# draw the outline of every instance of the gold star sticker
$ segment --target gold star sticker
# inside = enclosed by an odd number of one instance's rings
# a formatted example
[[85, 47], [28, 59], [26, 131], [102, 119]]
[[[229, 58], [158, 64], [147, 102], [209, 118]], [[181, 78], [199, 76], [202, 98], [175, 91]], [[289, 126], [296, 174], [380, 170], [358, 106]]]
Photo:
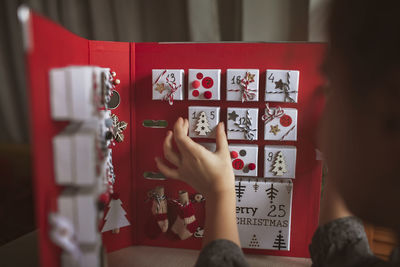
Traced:
[[250, 74], [252, 73], [248, 72], [247, 71], [246, 78], [249, 82], [254, 82], [254, 80], [255, 74]]
[[164, 83], [157, 83], [156, 86], [155, 90], [159, 92], [161, 95], [162, 93], [165, 89], [166, 89]]
[[277, 133], [281, 130], [278, 128], [278, 125], [273, 126], [273, 125], [270, 126], [271, 128], [269, 132], [274, 134], [276, 137]]

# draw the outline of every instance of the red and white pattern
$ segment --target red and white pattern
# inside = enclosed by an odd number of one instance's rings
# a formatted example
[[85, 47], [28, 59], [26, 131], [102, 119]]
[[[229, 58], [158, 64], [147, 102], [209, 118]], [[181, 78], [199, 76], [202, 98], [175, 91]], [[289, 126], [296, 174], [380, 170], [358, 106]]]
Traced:
[[184, 240], [192, 236], [196, 231], [198, 226], [198, 222], [196, 219], [195, 215], [195, 211], [191, 202], [188, 202], [188, 203], [184, 205], [177, 201], [172, 201], [177, 205], [178, 209], [178, 214], [176, 219], [174, 223], [171, 228], [172, 232], [178, 235], [181, 240]]

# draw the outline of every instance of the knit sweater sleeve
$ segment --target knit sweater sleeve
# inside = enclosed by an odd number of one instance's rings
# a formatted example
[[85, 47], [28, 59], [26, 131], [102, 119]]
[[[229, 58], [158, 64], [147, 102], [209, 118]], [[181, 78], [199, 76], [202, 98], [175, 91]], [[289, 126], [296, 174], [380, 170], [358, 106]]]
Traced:
[[383, 262], [372, 254], [369, 247], [368, 241], [362, 222], [355, 217], [352, 216], [338, 219], [319, 227], [314, 234], [311, 244], [309, 248], [313, 264], [311, 266], [316, 267], [326, 266], [333, 267], [346, 266], [350, 267], [361, 266], [377, 266], [391, 266], [391, 264]]
[[205, 246], [202, 250], [198, 258], [195, 267], [212, 267], [216, 266], [225, 267], [247, 267], [249, 266], [240, 247], [231, 241], [222, 239], [211, 241], [207, 246]]

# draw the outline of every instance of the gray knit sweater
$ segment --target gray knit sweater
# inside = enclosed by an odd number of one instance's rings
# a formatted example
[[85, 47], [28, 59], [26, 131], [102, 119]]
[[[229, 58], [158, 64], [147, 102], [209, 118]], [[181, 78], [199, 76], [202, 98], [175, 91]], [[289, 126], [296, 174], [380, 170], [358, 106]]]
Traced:
[[[386, 262], [379, 259], [372, 254], [369, 248], [368, 241], [361, 221], [354, 217], [345, 217], [331, 222], [318, 228], [313, 237], [312, 242], [309, 248], [313, 267], [318, 267], [322, 266], [327, 267], [383, 267], [400, 266], [399, 254], [397, 248], [393, 252], [390, 262]], [[226, 240], [215, 240], [207, 245], [201, 252], [197, 261], [196, 267], [212, 267], [217, 266], [228, 267], [240, 267], [249, 266], [241, 249], [233, 242]]]

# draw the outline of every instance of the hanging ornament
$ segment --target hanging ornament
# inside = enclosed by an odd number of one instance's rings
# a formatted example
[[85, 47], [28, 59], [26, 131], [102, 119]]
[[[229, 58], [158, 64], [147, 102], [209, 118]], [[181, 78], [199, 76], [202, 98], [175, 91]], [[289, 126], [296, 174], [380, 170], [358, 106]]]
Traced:
[[122, 203], [120, 199], [119, 198], [119, 194], [113, 192], [111, 201], [109, 203], [109, 209], [105, 218], [103, 219], [106, 221], [102, 229], [102, 233], [107, 231], [112, 230], [112, 233], [117, 234], [120, 232], [120, 228], [127, 226], [131, 225], [130, 224], [125, 215], [127, 214], [125, 210], [122, 207]]
[[112, 114], [111, 117], [113, 121], [113, 135], [114, 139], [116, 142], [120, 142], [124, 141], [124, 136], [122, 132], [126, 129], [128, 124], [127, 123], [123, 121], [119, 121], [118, 117], [114, 114]]
[[76, 239], [74, 226], [70, 220], [57, 213], [49, 213], [49, 223], [51, 227], [50, 234], [50, 239], [57, 245], [72, 256], [75, 261], [79, 261], [82, 255], [82, 253], [77, 243]]
[[173, 199], [173, 202], [177, 205], [178, 211], [178, 215], [174, 223], [171, 228], [172, 232], [178, 235], [181, 240], [184, 240], [192, 236], [196, 232], [198, 225], [198, 223], [195, 216], [195, 212], [192, 204], [189, 200], [188, 193], [184, 191], [179, 191], [179, 201]]

